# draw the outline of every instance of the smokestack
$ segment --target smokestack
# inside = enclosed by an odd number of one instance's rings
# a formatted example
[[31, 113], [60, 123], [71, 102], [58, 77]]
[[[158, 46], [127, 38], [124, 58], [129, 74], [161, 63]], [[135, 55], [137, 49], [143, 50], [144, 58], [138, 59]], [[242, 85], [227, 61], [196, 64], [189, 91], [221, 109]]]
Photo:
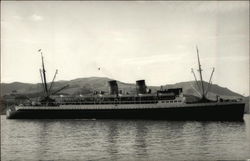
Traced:
[[117, 81], [116, 80], [112, 80], [108, 82], [110, 87], [110, 94], [112, 95], [116, 95], [114, 94], [118, 95], [118, 88]]
[[146, 94], [147, 92], [146, 93], [147, 86], [146, 88], [145, 80], [138, 80], [136, 81], [136, 85], [137, 93], [140, 94]]

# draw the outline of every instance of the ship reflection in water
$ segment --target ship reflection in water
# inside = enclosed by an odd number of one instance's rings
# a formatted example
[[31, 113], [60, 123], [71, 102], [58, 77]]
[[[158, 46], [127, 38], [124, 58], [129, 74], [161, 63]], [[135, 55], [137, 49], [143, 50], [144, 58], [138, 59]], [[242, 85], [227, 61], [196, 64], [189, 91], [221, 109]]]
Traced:
[[1, 160], [139, 160], [198, 160], [203, 159], [208, 160], [223, 159], [221, 160], [244, 159], [250, 158], [250, 115], [244, 115], [244, 122], [213, 122], [179, 121], [122, 120], [31, 120], [7, 120], [5, 116], [1, 116], [1, 124], [2, 128], [1, 139]]

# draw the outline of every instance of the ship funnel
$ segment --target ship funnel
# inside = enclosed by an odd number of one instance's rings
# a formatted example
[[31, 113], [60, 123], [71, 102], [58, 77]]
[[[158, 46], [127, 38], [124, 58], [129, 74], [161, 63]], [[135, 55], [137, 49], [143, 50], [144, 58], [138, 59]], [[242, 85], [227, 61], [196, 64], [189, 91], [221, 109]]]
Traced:
[[113, 95], [115, 94], [118, 95], [118, 88], [117, 81], [116, 80], [112, 80], [108, 82], [110, 87], [110, 94]]
[[147, 89], [145, 82], [145, 80], [138, 80], [136, 81], [136, 85], [137, 93], [140, 94], [146, 94], [147, 93], [146, 89]]

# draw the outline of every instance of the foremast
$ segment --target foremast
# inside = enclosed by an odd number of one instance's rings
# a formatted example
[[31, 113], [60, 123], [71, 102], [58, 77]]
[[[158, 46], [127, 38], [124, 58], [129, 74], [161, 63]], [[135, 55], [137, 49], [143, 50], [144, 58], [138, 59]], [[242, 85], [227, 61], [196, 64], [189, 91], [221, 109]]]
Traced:
[[44, 59], [43, 54], [41, 49], [38, 50], [38, 51], [41, 55], [42, 65], [42, 69], [40, 69], [40, 74], [43, 87], [44, 93], [44, 98], [42, 98], [40, 102], [45, 105], [53, 105], [55, 104], [55, 100], [51, 98], [50, 97], [50, 96], [59, 92], [68, 87], [69, 85], [64, 86], [59, 89], [56, 89], [58, 90], [52, 92], [52, 89], [54, 81], [58, 72], [58, 71], [57, 69], [55, 73], [52, 81], [49, 88], [48, 87], [47, 81], [46, 78], [46, 73]]
[[39, 51], [41, 55], [42, 65], [42, 78], [41, 78], [43, 83], [45, 94], [45, 95], [47, 98], [49, 94], [48, 93], [48, 88], [46, 78], [46, 73], [44, 63], [44, 59], [41, 49], [37, 50]]

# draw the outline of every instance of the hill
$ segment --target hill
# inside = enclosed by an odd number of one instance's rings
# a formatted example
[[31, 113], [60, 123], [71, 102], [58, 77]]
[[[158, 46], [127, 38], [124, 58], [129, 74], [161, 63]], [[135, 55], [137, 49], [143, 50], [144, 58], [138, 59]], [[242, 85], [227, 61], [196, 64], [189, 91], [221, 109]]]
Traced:
[[[75, 79], [68, 81], [60, 81], [54, 82], [52, 90], [55, 90], [68, 84], [70, 86], [64, 90], [63, 89], [63, 93], [71, 95], [78, 94], [92, 93], [94, 90], [99, 91], [104, 91], [108, 92], [109, 90], [108, 81], [112, 80], [111, 79], [104, 77], [91, 77], [87, 78], [81, 78]], [[8, 95], [13, 94], [11, 93], [26, 94], [31, 94], [38, 93], [42, 92], [42, 85], [41, 83], [33, 84], [17, 82], [12, 82], [14, 83], [2, 83], [1, 86], [1, 96]], [[198, 87], [194, 81], [191, 81], [187, 82], [182, 82], [174, 84], [169, 84], [162, 86], [164, 88], [183, 88], [184, 95], [185, 94], [189, 94], [198, 96], [198, 93], [195, 91], [198, 91]], [[212, 96], [216, 94], [218, 95], [230, 97], [242, 97], [241, 95], [232, 91], [227, 88], [221, 87], [215, 84], [211, 86], [209, 93]], [[121, 89], [124, 91], [131, 92], [135, 92], [135, 84], [126, 83], [118, 81], [117, 84], [118, 82], [119, 89]], [[160, 86], [148, 86], [148, 88], [152, 89], [153, 92], [157, 91], [156, 90], [161, 88], [162, 87]], [[204, 82], [205, 87], [207, 87], [208, 83]], [[48, 87], [50, 87], [50, 83], [48, 83]]]
[[[60, 81], [54, 82], [52, 90], [56, 90], [68, 84], [70, 86], [64, 90], [59, 93], [61, 94], [69, 95], [90, 94], [94, 91], [102, 91], [109, 92], [109, 87], [108, 83], [111, 79], [104, 77], [89, 77], [87, 78], [80, 78], [67, 81]], [[42, 83], [33, 84], [17, 82], [11, 83], [1, 83], [1, 98], [6, 95], [17, 94], [24, 95], [30, 97], [36, 97], [42, 94]], [[183, 93], [186, 95], [190, 95], [199, 96], [198, 92], [199, 90], [197, 85], [195, 81], [191, 81], [187, 82], [182, 82], [174, 84], [168, 84], [161, 86], [148, 86], [154, 93], [161, 88], [167, 89], [170, 88], [183, 88]], [[211, 87], [208, 93], [208, 97], [211, 99], [215, 99], [217, 94], [222, 97], [227, 98], [244, 97], [239, 94], [230, 90], [230, 89], [214, 84]], [[125, 92], [134, 93], [136, 92], [135, 88], [135, 84], [120, 82], [122, 81], [117, 81], [119, 88], [120, 89]], [[208, 82], [204, 82], [205, 90], [208, 85]], [[249, 97], [245, 99], [249, 101]], [[47, 86], [50, 87], [50, 82]], [[249, 109], [246, 110], [249, 111]]]
[[[207, 96], [211, 98], [216, 97], [216, 95], [220, 95], [222, 97], [230, 98], [239, 97], [243, 97], [243, 96], [235, 92], [234, 92], [227, 88], [219, 86], [220, 85], [212, 84], [210, 88]], [[195, 81], [191, 81], [187, 82], [182, 82], [174, 84], [163, 86], [166, 88], [183, 88], [184, 95], [185, 94], [190, 94], [192, 95], [199, 96], [198, 91], [200, 91], [198, 86], [197, 85]], [[208, 82], [204, 82], [204, 88], [206, 92], [208, 86]], [[201, 83], [199, 81], [198, 85], [201, 87]]]

